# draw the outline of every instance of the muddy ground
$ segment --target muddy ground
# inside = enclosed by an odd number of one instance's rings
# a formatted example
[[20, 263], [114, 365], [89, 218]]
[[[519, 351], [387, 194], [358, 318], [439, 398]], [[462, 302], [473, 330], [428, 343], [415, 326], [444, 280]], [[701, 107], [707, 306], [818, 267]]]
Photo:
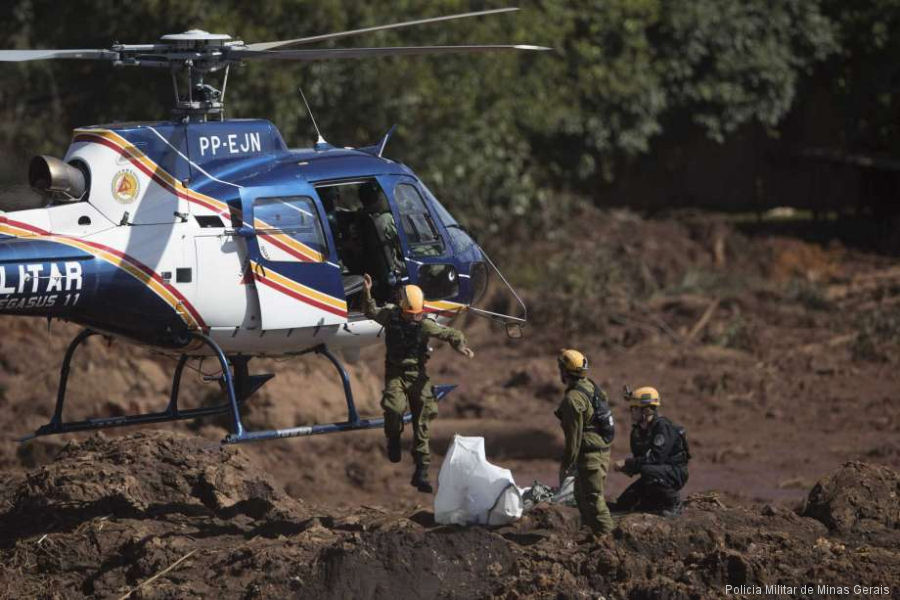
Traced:
[[247, 451], [208, 444], [200, 437], [170, 432], [146, 432], [111, 438], [96, 437], [64, 446], [54, 462], [3, 482], [0, 546], [5, 597], [14, 598], [408, 598], [722, 598], [731, 586], [783, 586], [765, 597], [798, 597], [792, 589], [804, 585], [869, 586], [855, 596], [872, 597], [897, 589], [900, 564], [900, 473], [887, 467], [850, 461], [817, 484], [801, 514], [779, 505], [746, 503], [716, 492], [690, 495], [683, 514], [675, 520], [647, 514], [618, 515], [614, 535], [600, 539], [583, 534], [573, 508], [542, 504], [511, 525], [496, 528], [436, 526], [428, 507], [360, 504], [343, 508], [290, 497]]
[[[50, 419], [62, 352], [78, 328], [62, 323], [3, 318], [0, 342], [0, 418], [7, 434], [0, 443], [0, 537], [5, 597], [120, 597], [146, 581], [131, 597], [542, 597], [723, 598], [726, 585], [772, 584], [889, 587], [898, 594], [900, 410], [893, 393], [900, 382], [900, 270], [893, 259], [834, 243], [820, 244], [757, 232], [751, 235], [722, 217], [687, 214], [649, 220], [623, 211], [585, 211], [565, 239], [533, 239], [527, 253], [498, 248], [496, 257], [527, 298], [531, 323], [523, 340], [508, 340], [488, 323], [468, 317], [459, 320], [479, 355], [470, 362], [442, 347], [429, 365], [434, 381], [461, 384], [444, 402], [435, 428], [436, 468], [454, 433], [485, 436], [489, 459], [512, 470], [519, 485], [554, 483], [562, 440], [552, 413], [561, 396], [553, 357], [563, 345], [582, 348], [592, 360], [592, 377], [617, 400], [623, 384], [656, 386], [662, 391], [665, 414], [687, 427], [693, 450], [686, 515], [673, 521], [650, 515], [627, 515], [611, 540], [586, 540], [571, 509], [545, 506], [513, 526], [496, 530], [435, 527], [430, 498], [409, 487], [411, 459], [395, 466], [386, 461], [381, 433], [369, 431], [226, 448], [218, 446], [228, 423], [177, 424], [17, 443], [13, 440]], [[120, 343], [94, 340], [74, 362], [67, 415], [72, 418], [162, 409], [175, 361]], [[343, 419], [341, 389], [325, 359], [309, 359], [253, 362], [253, 371], [278, 374], [250, 401], [244, 423], [256, 428]], [[382, 349], [370, 348], [349, 368], [362, 414], [377, 414]], [[182, 392], [185, 406], [216, 400], [218, 388], [192, 372]], [[627, 452], [627, 412], [620, 401], [614, 406], [620, 425], [614, 456]], [[611, 474], [607, 492], [612, 498], [630, 482], [623, 475]], [[496, 287], [485, 301], [496, 309], [510, 306]]]

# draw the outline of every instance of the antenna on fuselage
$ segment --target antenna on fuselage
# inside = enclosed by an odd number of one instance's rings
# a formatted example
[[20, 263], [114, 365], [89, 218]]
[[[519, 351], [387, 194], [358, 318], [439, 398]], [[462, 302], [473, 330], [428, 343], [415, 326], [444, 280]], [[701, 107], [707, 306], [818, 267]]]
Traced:
[[302, 87], [299, 87], [298, 90], [305, 105], [313, 125], [317, 133], [318, 137], [316, 144], [316, 148], [323, 146], [329, 146], [328, 142], [325, 139], [322, 135], [319, 129], [309, 104], [303, 92]]

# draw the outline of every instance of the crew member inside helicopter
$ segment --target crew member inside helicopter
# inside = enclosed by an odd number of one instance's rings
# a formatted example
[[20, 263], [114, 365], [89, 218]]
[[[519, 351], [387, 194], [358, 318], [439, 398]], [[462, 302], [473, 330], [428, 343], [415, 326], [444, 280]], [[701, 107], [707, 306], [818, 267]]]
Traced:
[[395, 299], [394, 291], [406, 269], [405, 261], [401, 249], [397, 227], [386, 197], [374, 180], [361, 185], [358, 190], [359, 200], [362, 205], [361, 232], [363, 249], [368, 250], [363, 254], [365, 271], [372, 274], [374, 279], [373, 297], [382, 301]]
[[373, 280], [373, 297], [380, 302], [397, 302], [396, 289], [406, 270], [396, 225], [386, 197], [375, 180], [321, 186], [317, 188], [334, 238], [341, 267], [347, 299], [352, 311], [363, 313], [364, 307], [361, 297], [363, 273], [371, 273]]
[[337, 205], [340, 195], [336, 187], [331, 186], [319, 188], [317, 191], [323, 205], [329, 225], [336, 240], [336, 243], [340, 246], [342, 241], [341, 236], [343, 232], [340, 226], [338, 218], [336, 213]]

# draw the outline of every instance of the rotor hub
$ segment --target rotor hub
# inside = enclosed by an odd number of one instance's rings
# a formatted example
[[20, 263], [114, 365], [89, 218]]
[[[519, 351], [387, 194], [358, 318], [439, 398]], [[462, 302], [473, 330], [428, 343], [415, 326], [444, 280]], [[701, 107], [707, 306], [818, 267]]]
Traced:
[[166, 43], [171, 43], [176, 46], [190, 47], [205, 46], [221, 46], [233, 38], [229, 35], [212, 33], [198, 29], [192, 29], [190, 30], [176, 34], [168, 34], [161, 37], [160, 40]]

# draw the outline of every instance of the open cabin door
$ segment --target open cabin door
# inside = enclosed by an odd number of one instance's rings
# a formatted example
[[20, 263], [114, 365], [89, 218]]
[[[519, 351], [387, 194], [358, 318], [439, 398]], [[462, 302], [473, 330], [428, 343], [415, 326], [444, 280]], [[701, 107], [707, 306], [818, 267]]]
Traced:
[[242, 216], [243, 224], [237, 232], [247, 241], [248, 270], [253, 279], [260, 306], [262, 330], [286, 329], [340, 324], [347, 321], [347, 309], [340, 269], [334, 257], [334, 249], [330, 234], [322, 226], [322, 220], [313, 187], [303, 181], [287, 186], [268, 186], [241, 189]]

